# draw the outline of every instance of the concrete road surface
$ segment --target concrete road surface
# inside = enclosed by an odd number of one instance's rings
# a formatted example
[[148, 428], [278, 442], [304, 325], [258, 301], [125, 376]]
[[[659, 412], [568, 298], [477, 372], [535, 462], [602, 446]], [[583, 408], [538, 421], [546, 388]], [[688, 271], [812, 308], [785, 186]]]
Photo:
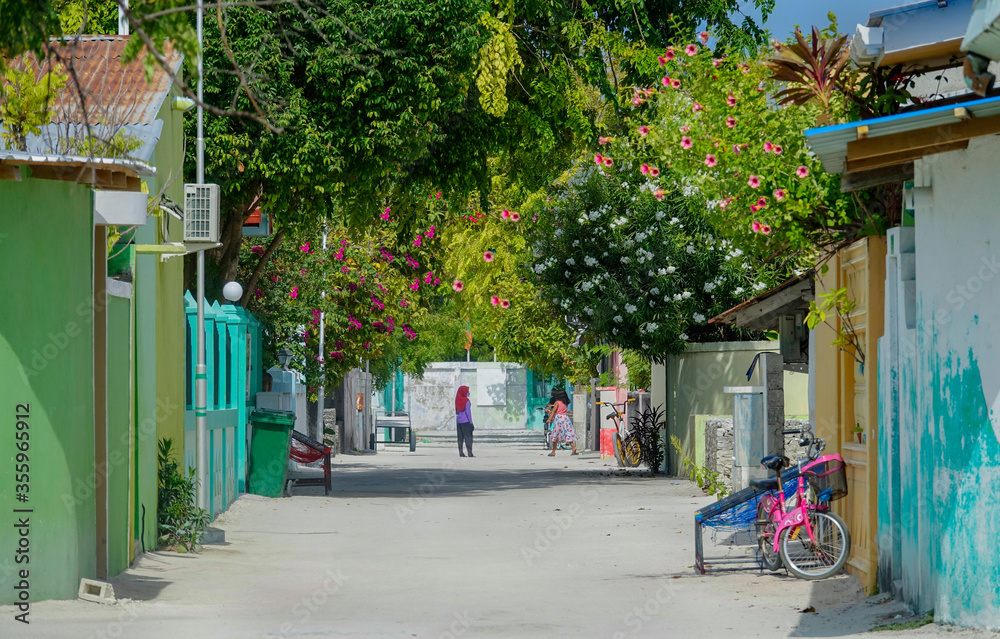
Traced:
[[[815, 583], [755, 571], [698, 575], [693, 570], [693, 511], [711, 501], [691, 482], [624, 474], [594, 453], [547, 457], [539, 446], [479, 443], [475, 459], [460, 458], [450, 445], [421, 445], [415, 453], [394, 450], [366, 456], [339, 456], [334, 463], [334, 493], [325, 498], [319, 488], [301, 488], [293, 498], [273, 499], [245, 495], [215, 524], [226, 531], [226, 545], [208, 546], [201, 556], [149, 553], [113, 582], [119, 602], [109, 606], [78, 601], [34, 603], [28, 627], [13, 621], [14, 608], [0, 605], [0, 637], [88, 638], [107, 637], [163, 638], [348, 637], [452, 638], [457, 637], [839, 637], [865, 632], [875, 624], [906, 622], [905, 611], [884, 598], [864, 602], [857, 580], [847, 575]], [[914, 631], [873, 636], [989, 636], [987, 632], [947, 631], [933, 625]]]

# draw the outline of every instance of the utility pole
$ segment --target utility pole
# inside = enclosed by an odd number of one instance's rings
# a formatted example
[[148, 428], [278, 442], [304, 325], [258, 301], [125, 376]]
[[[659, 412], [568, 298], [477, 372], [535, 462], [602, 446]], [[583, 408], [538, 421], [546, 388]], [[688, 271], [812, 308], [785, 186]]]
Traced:
[[[205, 277], [205, 250], [198, 250], [197, 255], [197, 360], [195, 380], [195, 391], [196, 442], [197, 506], [208, 511], [208, 490], [207, 399], [207, 373], [205, 345], [205, 301], [204, 297]], [[203, 82], [204, 71], [203, 60], [203, 0], [197, 0], [196, 26], [198, 45], [197, 71], [198, 75], [197, 94], [197, 129], [196, 140], [197, 184], [204, 184], [204, 131]]]
[[[325, 396], [325, 311], [321, 310], [319, 318], [320, 325], [319, 332], [319, 355], [320, 377], [318, 389], [316, 424], [316, 440], [322, 444], [325, 437], [324, 412]], [[328, 234], [325, 222], [322, 240], [323, 259], [325, 267]], [[325, 299], [326, 291], [324, 290], [321, 295]]]

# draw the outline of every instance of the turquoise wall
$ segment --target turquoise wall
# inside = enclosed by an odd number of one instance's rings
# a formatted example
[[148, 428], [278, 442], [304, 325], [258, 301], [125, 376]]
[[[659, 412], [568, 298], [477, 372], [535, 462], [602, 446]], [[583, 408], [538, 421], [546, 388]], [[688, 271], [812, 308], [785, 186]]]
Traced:
[[[0, 272], [7, 274], [0, 283], [4, 304], [0, 304], [0, 426], [0, 512], [4, 512], [4, 532], [0, 536], [0, 603], [15, 603], [19, 569], [29, 570], [30, 600], [75, 598], [80, 578], [96, 576], [96, 546], [94, 442], [93, 233], [91, 189], [78, 185], [27, 178], [22, 182], [0, 181]], [[19, 405], [29, 405], [28, 431], [30, 476], [29, 501], [15, 502], [15, 432]], [[30, 508], [30, 563], [13, 564], [19, 540], [12, 527], [12, 510], [23, 507]]]

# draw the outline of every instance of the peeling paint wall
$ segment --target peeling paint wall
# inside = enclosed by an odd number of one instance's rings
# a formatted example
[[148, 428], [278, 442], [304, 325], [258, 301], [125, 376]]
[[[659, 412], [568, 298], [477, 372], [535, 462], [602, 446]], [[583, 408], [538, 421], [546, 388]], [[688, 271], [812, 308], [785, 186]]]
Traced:
[[[889, 356], [883, 360], [879, 375], [893, 386], [880, 397], [883, 456], [880, 466], [879, 520], [880, 580], [891, 585], [907, 603], [920, 611], [934, 609], [937, 621], [965, 626], [1000, 628], [1000, 559], [994, 532], [1000, 529], [1000, 410], [1000, 239], [1000, 221], [996, 214], [1000, 185], [993, 175], [1000, 162], [1000, 140], [993, 137], [973, 140], [967, 150], [934, 155], [916, 163], [916, 184], [919, 188], [915, 216], [915, 284], [906, 289], [904, 267], [895, 275], [887, 271], [887, 294], [895, 297], [891, 326], [879, 347]], [[907, 323], [907, 304], [912, 318]]]

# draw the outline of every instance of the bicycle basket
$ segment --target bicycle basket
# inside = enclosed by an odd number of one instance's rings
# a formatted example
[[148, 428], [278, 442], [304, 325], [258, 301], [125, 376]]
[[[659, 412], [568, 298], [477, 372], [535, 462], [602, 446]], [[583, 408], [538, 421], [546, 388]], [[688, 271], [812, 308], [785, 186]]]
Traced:
[[829, 455], [820, 458], [806, 466], [801, 470], [820, 499], [832, 501], [847, 497], [848, 489], [846, 477], [846, 465], [840, 455]]

